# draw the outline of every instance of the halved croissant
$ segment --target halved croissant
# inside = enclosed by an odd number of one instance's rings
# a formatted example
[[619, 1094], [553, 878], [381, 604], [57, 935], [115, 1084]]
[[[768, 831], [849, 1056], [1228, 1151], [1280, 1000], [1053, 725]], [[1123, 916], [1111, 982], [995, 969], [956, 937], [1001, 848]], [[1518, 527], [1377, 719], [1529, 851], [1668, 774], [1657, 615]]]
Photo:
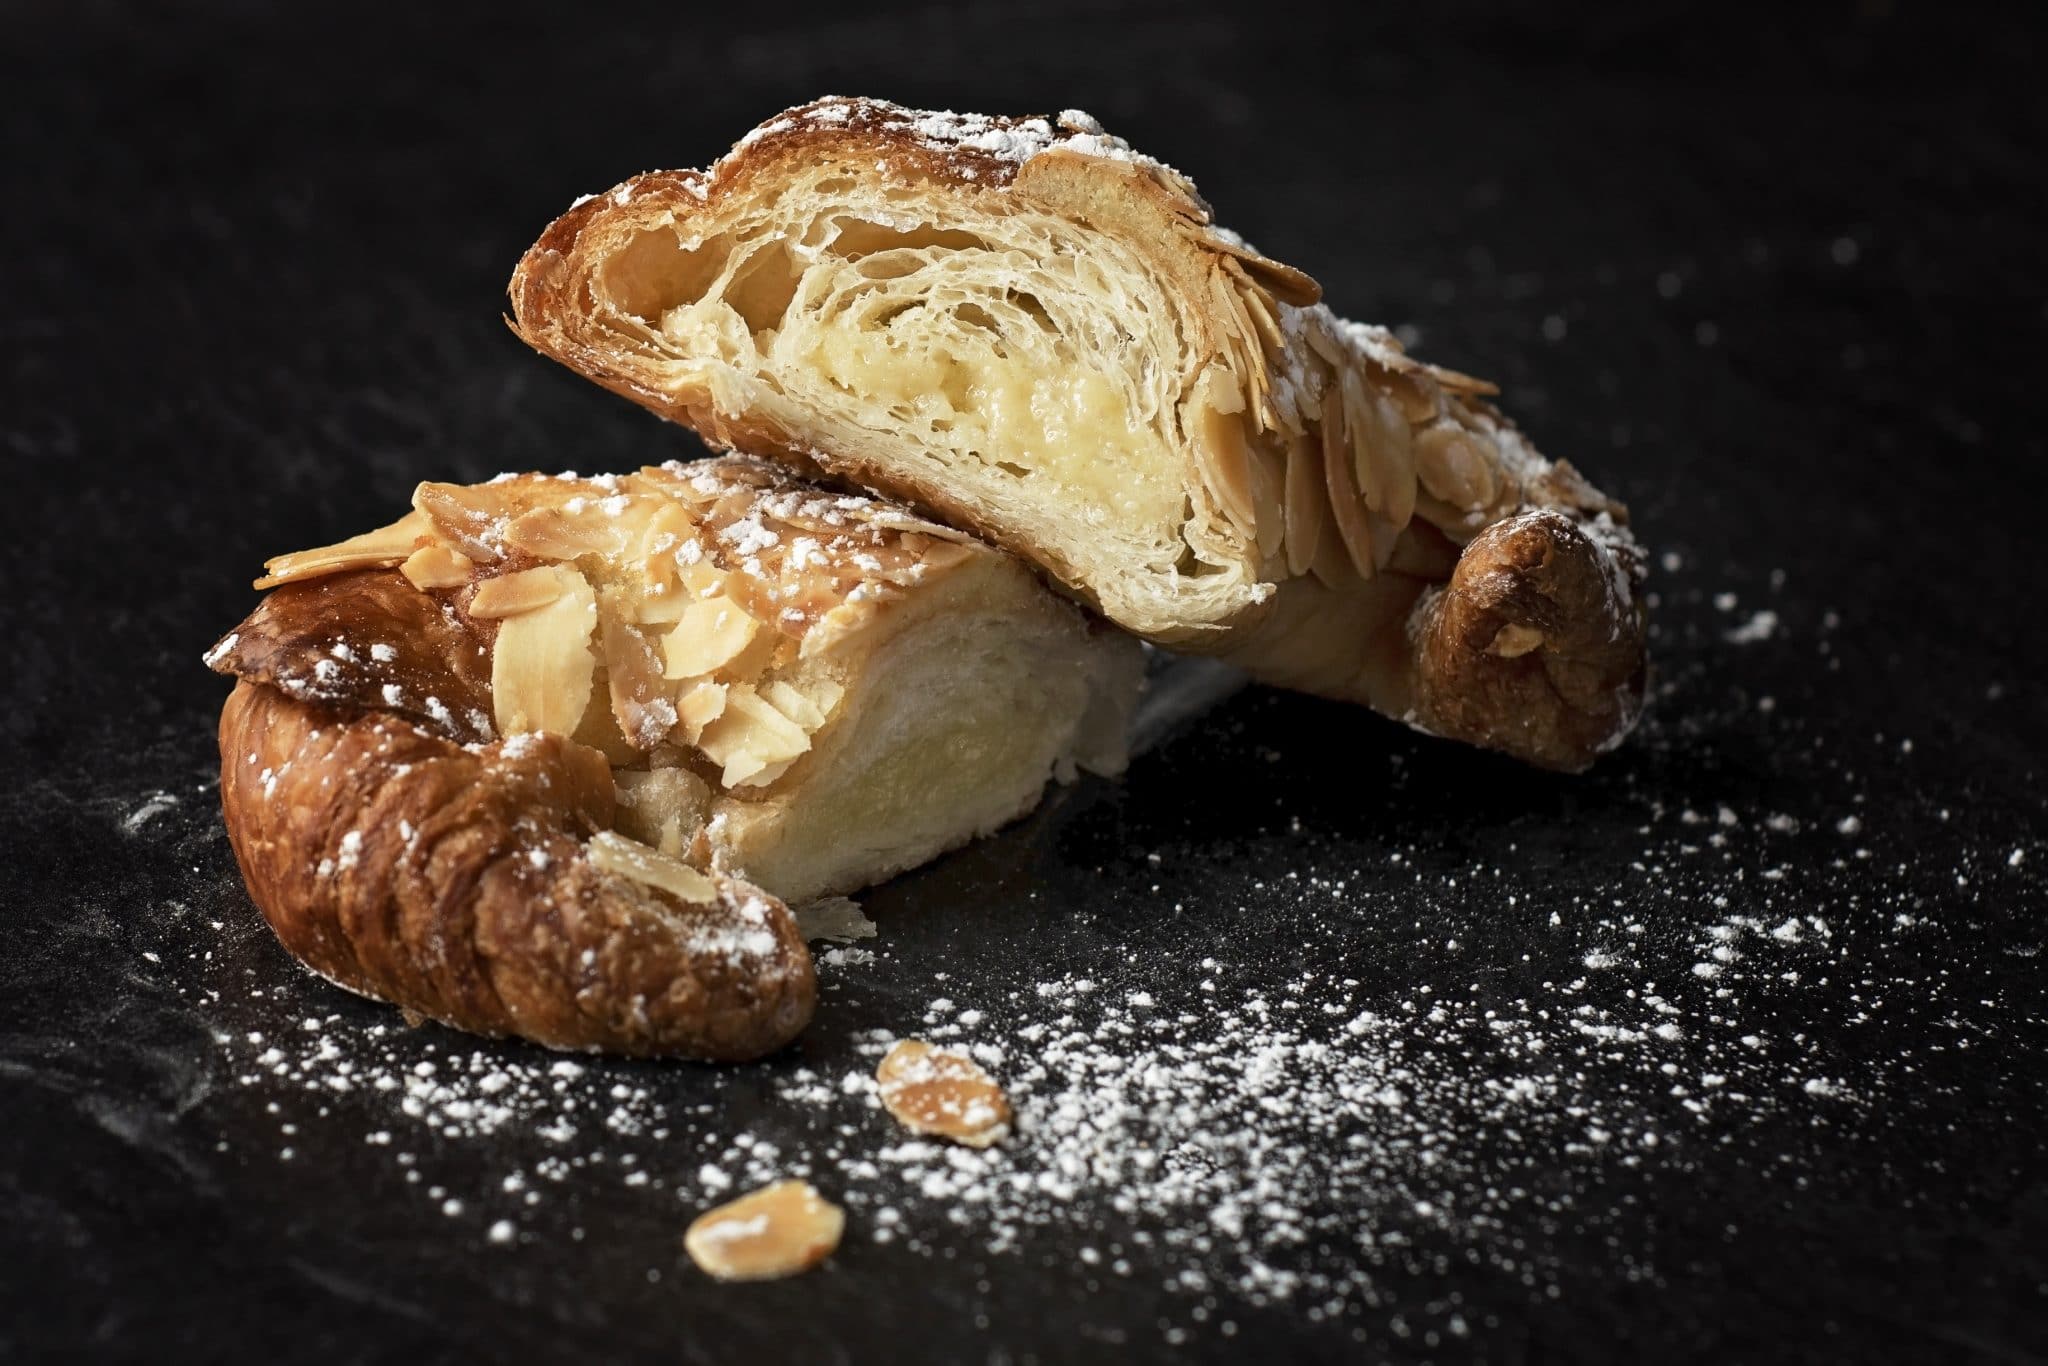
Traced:
[[731, 1058], [779, 1047], [808, 1019], [814, 992], [808, 956], [783, 903], [856, 888], [927, 859], [1030, 809], [1050, 777], [1119, 769], [1143, 662], [1136, 642], [1091, 625], [1012, 558], [872, 500], [825, 493], [742, 459], [589, 480], [531, 475], [473, 487], [423, 484], [406, 519], [339, 545], [272, 560], [266, 600], [207, 660], [241, 680], [222, 717], [223, 805], [249, 888], [289, 949], [333, 980], [462, 1027], [565, 1046]]
[[[1545, 461], [1488, 401], [1493, 385], [1411, 360], [1389, 332], [1335, 318], [1313, 280], [1219, 228], [1189, 182], [1071, 110], [1055, 121], [919, 112], [871, 100], [825, 99], [762, 124], [711, 170], [645, 174], [572, 207], [523, 258], [510, 285], [515, 331], [538, 350], [720, 444], [843, 476], [908, 500], [1029, 557], [1125, 628], [1172, 647], [1225, 655], [1264, 679], [1374, 706], [1422, 727], [1564, 769], [1582, 767], [1634, 723], [1646, 683], [1641, 612], [1632, 590], [1643, 569], [1622, 509], [1561, 462]], [[1490, 526], [1531, 515], [1507, 539], [1481, 537]]]

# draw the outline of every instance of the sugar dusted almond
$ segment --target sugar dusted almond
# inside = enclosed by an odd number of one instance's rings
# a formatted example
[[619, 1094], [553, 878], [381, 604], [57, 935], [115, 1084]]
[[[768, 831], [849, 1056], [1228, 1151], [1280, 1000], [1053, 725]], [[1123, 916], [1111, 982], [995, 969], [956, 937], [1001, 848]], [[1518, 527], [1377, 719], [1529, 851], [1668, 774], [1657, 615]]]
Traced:
[[418, 539], [429, 532], [428, 520], [416, 511], [389, 525], [328, 546], [276, 556], [266, 562], [267, 575], [254, 581], [254, 588], [264, 590], [284, 584], [362, 568], [386, 567], [404, 562], [413, 552]]
[[547, 606], [561, 597], [565, 591], [563, 578], [550, 565], [493, 577], [480, 583], [468, 606], [469, 616], [481, 619], [497, 619], [515, 616]]
[[419, 547], [400, 566], [400, 572], [419, 590], [459, 588], [469, 583], [474, 569], [473, 561], [459, 551], [435, 542]]
[[701, 905], [714, 902], [717, 897], [717, 884], [711, 878], [675, 857], [614, 831], [603, 831], [591, 837], [586, 846], [589, 861], [595, 867], [641, 884], [669, 892], [688, 904]]
[[499, 734], [510, 735], [536, 731], [572, 735], [591, 699], [596, 660], [590, 645], [596, 622], [595, 594], [585, 579], [570, 566], [548, 566], [531, 572], [557, 576], [559, 594], [544, 606], [503, 619], [493, 646], [492, 688], [495, 717]]
[[934, 1049], [922, 1040], [906, 1039], [895, 1044], [879, 1065], [876, 1074], [880, 1099], [891, 1115], [915, 1133], [941, 1136], [970, 1147], [985, 1148], [1008, 1135], [1014, 1113], [1002, 1089], [976, 1061], [962, 1053]]
[[736, 659], [753, 641], [761, 625], [732, 599], [721, 596], [693, 601], [682, 612], [675, 626], [669, 632], [664, 643], [665, 676], [671, 679], [703, 677]]
[[645, 752], [665, 740], [679, 718], [657, 651], [645, 633], [610, 609], [602, 613], [601, 637], [611, 710], [623, 735], [636, 748]]
[[825, 1199], [806, 1181], [785, 1179], [700, 1215], [688, 1228], [683, 1243], [694, 1264], [714, 1278], [726, 1281], [770, 1280], [796, 1274], [817, 1265], [836, 1249], [844, 1229], [844, 1211]]
[[665, 495], [659, 495], [642, 532], [639, 549], [644, 600], [662, 599], [676, 593], [681, 586], [678, 571], [678, 554], [685, 545], [696, 547], [696, 530], [693, 522], [681, 506]]
[[434, 531], [474, 560], [487, 561], [502, 558], [498, 543], [506, 520], [515, 511], [508, 485], [489, 484], [469, 486], [424, 482], [416, 487], [413, 500], [414, 510], [430, 522]]

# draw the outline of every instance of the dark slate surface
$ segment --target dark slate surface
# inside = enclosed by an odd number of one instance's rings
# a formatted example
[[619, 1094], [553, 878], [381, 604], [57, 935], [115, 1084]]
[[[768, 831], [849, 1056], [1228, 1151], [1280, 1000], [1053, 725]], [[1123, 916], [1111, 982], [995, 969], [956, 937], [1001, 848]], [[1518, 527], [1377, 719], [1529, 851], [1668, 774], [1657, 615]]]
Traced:
[[[5, 707], [0, 709], [6, 945], [0, 963], [0, 1356], [167, 1360], [1048, 1360], [1151, 1358], [2030, 1361], [2048, 1354], [2041, 775], [2048, 724], [2038, 639], [2043, 198], [2036, 45], [2018, 25], [1919, 6], [1826, 6], [1764, 23], [1664, 4], [1544, 28], [1454, 4], [1360, 19], [1162, 6], [719, 7], [343, 10], [287, 29], [265, 5], [117, 6], [17, 5], [0, 51], [5, 129]], [[1122, 785], [1084, 784], [1014, 831], [870, 895], [878, 961], [839, 970], [797, 1055], [743, 1071], [599, 1064], [545, 1101], [584, 1100], [582, 1136], [437, 1134], [372, 1086], [332, 1092], [317, 1041], [390, 1069], [469, 1059], [545, 1077], [545, 1055], [415, 1030], [294, 970], [242, 894], [213, 810], [211, 721], [223, 691], [196, 656], [246, 610], [261, 557], [385, 521], [419, 477], [477, 478], [506, 467], [614, 469], [688, 450], [690, 441], [524, 352], [497, 319], [518, 251], [569, 198], [650, 166], [703, 163], [757, 118], [826, 90], [996, 111], [1080, 106], [1195, 175], [1234, 227], [1319, 276], [1345, 312], [1417, 328], [1424, 355], [1495, 378], [1537, 439], [1628, 499], [1655, 553], [1661, 698], [1645, 732], [1588, 779], [1550, 779], [1302, 698], [1240, 693], [1139, 762]], [[1008, 1032], [1062, 976], [1182, 1004], [1181, 1041], [1213, 1039], [1311, 971], [1305, 1005], [1380, 1014], [1345, 1057], [1398, 1060], [1407, 1108], [1347, 1103], [1309, 1145], [1296, 1201], [1318, 1231], [1268, 1258], [1342, 1288], [1258, 1305], [1229, 1251], [1176, 1244], [1204, 1215], [1082, 1185], [1058, 1219], [991, 1250], [988, 1218], [843, 1167], [895, 1137], [855, 1100], [793, 1100], [799, 1076], [865, 1068], [859, 1031], [916, 1029], [937, 994], [982, 1008], [1016, 1075], [1033, 1050]], [[857, 1204], [842, 1254], [809, 1278], [741, 1291], [707, 1285], [679, 1256], [699, 1165], [746, 1128]], [[611, 1086], [667, 1135], [601, 1131]], [[1222, 1143], [1299, 1121], [1248, 1107]]]

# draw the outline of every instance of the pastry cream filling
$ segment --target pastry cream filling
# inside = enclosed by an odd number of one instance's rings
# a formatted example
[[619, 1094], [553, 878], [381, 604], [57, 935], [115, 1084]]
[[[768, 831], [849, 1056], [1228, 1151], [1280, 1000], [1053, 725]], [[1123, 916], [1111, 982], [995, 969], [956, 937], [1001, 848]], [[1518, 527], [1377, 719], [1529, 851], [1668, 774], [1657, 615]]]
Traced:
[[[1181, 463], [1166, 443], [1157, 402], [1147, 397], [1123, 356], [1146, 345], [1142, 335], [1157, 309], [1119, 297], [1101, 263], [1079, 253], [1037, 251], [919, 224], [895, 227], [841, 214], [735, 242], [715, 260], [703, 248], [669, 249], [675, 268], [652, 299], [638, 280], [618, 293], [686, 355], [719, 361], [706, 376], [713, 397], [726, 390], [718, 370], [759, 377], [744, 400], [769, 412], [782, 405], [823, 431], [841, 427], [852, 446], [914, 432], [918, 447], [988, 497], [1018, 510], [1080, 508], [1095, 534], [1133, 543], [1143, 560], [1170, 564], [1180, 557], [1187, 506]], [[621, 258], [644, 270], [658, 249], [644, 238]]]
[[1024, 481], [1041, 480], [1050, 485], [1043, 496], [1108, 511], [1121, 523], [1165, 524], [1179, 516], [1183, 497], [1175, 464], [1149, 432], [1134, 430], [1124, 395], [1104, 377], [1066, 361], [1050, 371], [1001, 353], [999, 337], [952, 321], [926, 322], [929, 307], [912, 307], [876, 328], [835, 320], [808, 330], [796, 359], [823, 380], [924, 426], [933, 442]]

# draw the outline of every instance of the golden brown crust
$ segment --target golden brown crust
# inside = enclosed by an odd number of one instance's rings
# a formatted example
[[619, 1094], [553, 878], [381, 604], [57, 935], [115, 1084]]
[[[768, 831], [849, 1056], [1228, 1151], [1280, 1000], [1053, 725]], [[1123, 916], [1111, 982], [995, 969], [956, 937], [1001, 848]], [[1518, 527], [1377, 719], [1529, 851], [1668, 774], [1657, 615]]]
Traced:
[[1560, 513], [1546, 509], [1493, 523], [1467, 546], [1448, 585], [1430, 593], [1415, 616], [1415, 723], [1429, 731], [1477, 740], [1546, 767], [1576, 772], [1627, 733], [1648, 684], [1640, 607], [1578, 525]]
[[[1642, 610], [1633, 593], [1643, 568], [1622, 508], [1561, 461], [1546, 461], [1488, 400], [1492, 384], [1410, 358], [1388, 332], [1335, 318], [1310, 277], [1261, 255], [1218, 226], [1188, 180], [1071, 114], [1054, 121], [920, 113], [875, 101], [828, 99], [782, 114], [753, 132], [707, 172], [651, 172], [580, 203], [550, 227], [520, 262], [510, 285], [514, 330], [539, 351], [718, 444], [853, 481], [932, 512], [1028, 557], [1120, 624], [1163, 645], [1226, 655], [1262, 679], [1375, 706], [1433, 731], [1553, 767], [1580, 768], [1620, 739], [1639, 712], [1647, 675]], [[865, 423], [818, 416], [827, 391], [790, 386], [837, 316], [816, 301], [849, 298], [844, 281], [863, 251], [831, 245], [870, 217], [888, 225], [906, 269], [930, 272], [934, 299], [972, 297], [985, 314], [1019, 284], [1013, 265], [990, 265], [991, 294], [963, 296], [945, 237], [1001, 239], [1003, 262], [1031, 256], [1023, 235], [1059, 242], [1048, 259], [1123, 253], [1125, 278], [1145, 281], [1145, 307], [1112, 301], [1133, 334], [1107, 363], [1102, 348], [1077, 348], [1145, 390], [1159, 444], [1185, 473], [1185, 541], [1150, 559], [1094, 548], [1116, 524], [1077, 495], [1064, 506], [1003, 504], [1002, 478], [982, 479], [906, 425], [891, 436], [906, 394], [870, 407]], [[1551, 615], [1576, 605], [1591, 614], [1474, 664], [1441, 643], [1464, 618], [1470, 590], [1502, 574], [1487, 529], [1547, 509], [1576, 529], [1561, 557], [1614, 590], [1597, 602], [1569, 594], [1549, 599]], [[749, 312], [747, 262], [786, 227], [794, 256], [793, 302]], [[1474, 556], [1446, 594], [1460, 551]], [[1501, 712], [1518, 698], [1532, 707], [1525, 717]]]
[[719, 879], [715, 899], [700, 904], [596, 866], [586, 841], [611, 825], [612, 781], [602, 754], [557, 736], [533, 735], [466, 747], [398, 716], [299, 702], [271, 686], [243, 680], [231, 695], [221, 718], [223, 811], [249, 891], [286, 947], [320, 975], [463, 1030], [514, 1035], [559, 1048], [742, 1061], [787, 1044], [810, 1018], [816, 992], [809, 955], [785, 906], [746, 884]]
[[395, 572], [374, 569], [340, 573], [280, 586], [265, 597], [238, 630], [209, 655], [209, 662], [243, 680], [270, 685], [300, 700], [361, 709], [379, 708], [463, 744], [492, 739], [490, 624], [464, 616], [446, 599], [418, 591]]

